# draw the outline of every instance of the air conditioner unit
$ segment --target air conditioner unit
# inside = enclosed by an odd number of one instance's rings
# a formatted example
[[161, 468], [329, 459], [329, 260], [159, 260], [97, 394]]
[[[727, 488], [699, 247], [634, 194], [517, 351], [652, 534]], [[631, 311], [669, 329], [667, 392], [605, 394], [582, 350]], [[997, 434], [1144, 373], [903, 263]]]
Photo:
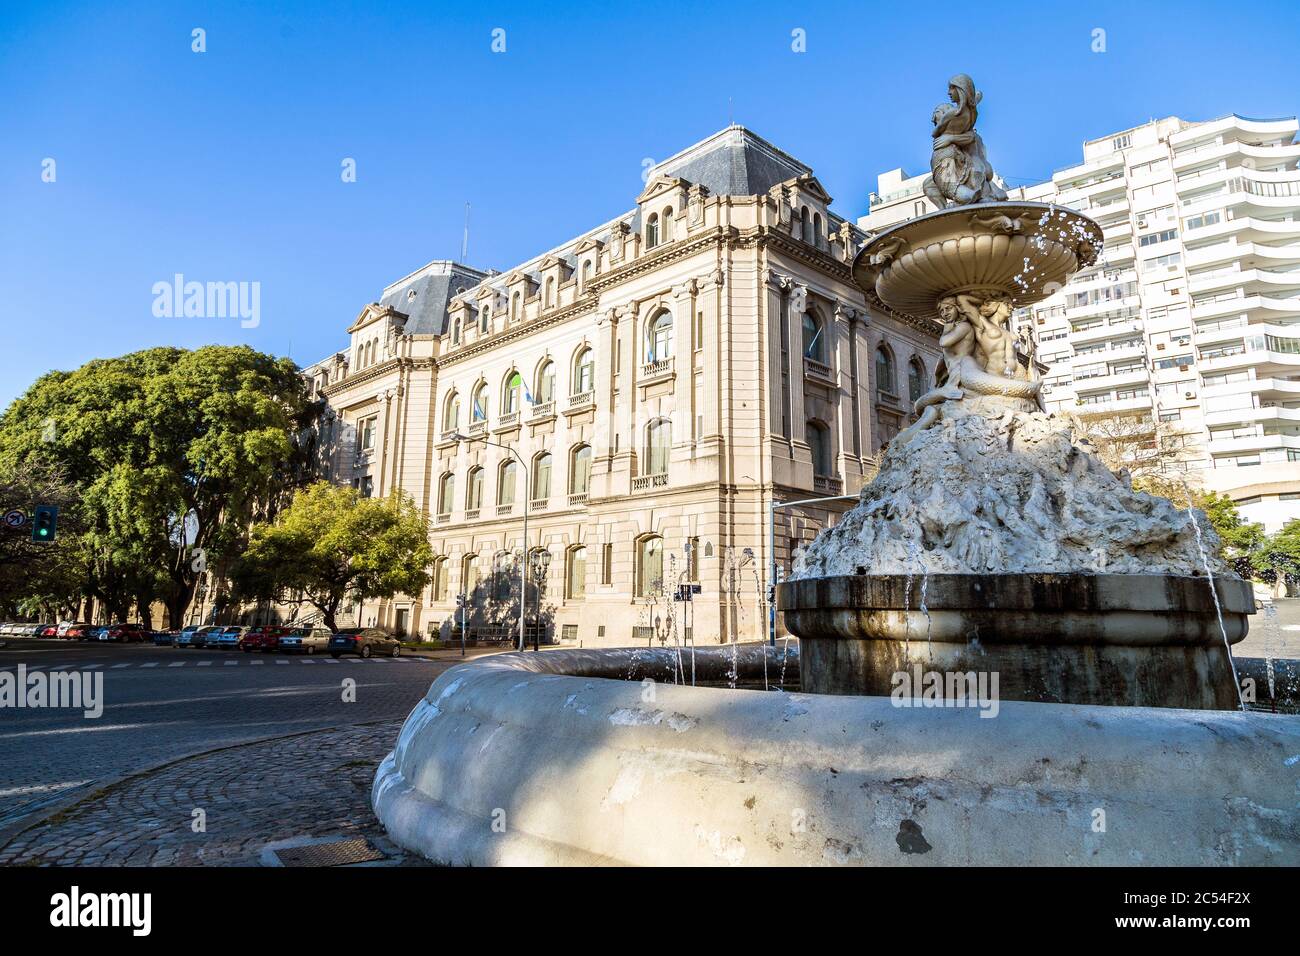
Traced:
[[1196, 393], [1193, 391], [1184, 391], [1184, 398], [1188, 399], [1192, 399], [1196, 397]]
[[1142, 229], [1147, 228], [1147, 220], [1143, 217], [1138, 217], [1136, 221], [1137, 223], [1137, 228]]

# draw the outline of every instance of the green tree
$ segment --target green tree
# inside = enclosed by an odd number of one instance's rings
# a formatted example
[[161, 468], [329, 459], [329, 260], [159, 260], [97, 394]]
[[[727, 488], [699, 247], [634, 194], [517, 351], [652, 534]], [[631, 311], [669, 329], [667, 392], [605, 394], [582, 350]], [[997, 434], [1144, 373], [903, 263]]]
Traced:
[[1300, 579], [1300, 519], [1291, 519], [1277, 533], [1264, 539], [1252, 555], [1252, 565], [1257, 575], [1263, 580], [1271, 584], [1279, 580], [1294, 582]]
[[320, 611], [325, 625], [337, 631], [336, 616], [345, 599], [389, 598], [399, 593], [418, 595], [429, 583], [429, 571], [433, 561], [426, 520], [410, 498], [399, 494], [386, 499], [364, 498], [355, 489], [319, 482], [299, 491], [275, 521], [255, 524], [250, 531], [247, 547], [231, 573], [238, 594], [243, 599], [271, 600], [297, 594]]
[[[132, 602], [145, 609], [155, 597], [165, 602], [171, 627], [181, 625], [201, 573], [218, 555], [237, 553], [253, 520], [272, 514], [295, 482], [304, 453], [298, 440], [313, 411], [295, 364], [240, 346], [208, 346], [192, 351], [162, 347], [89, 363], [74, 371], [44, 375], [0, 417], [0, 468], [38, 460], [54, 461], [76, 478], [86, 529], [82, 543], [88, 568], [87, 592], [100, 598], [113, 614], [124, 614]], [[186, 543], [181, 536], [187, 516], [196, 533]]]

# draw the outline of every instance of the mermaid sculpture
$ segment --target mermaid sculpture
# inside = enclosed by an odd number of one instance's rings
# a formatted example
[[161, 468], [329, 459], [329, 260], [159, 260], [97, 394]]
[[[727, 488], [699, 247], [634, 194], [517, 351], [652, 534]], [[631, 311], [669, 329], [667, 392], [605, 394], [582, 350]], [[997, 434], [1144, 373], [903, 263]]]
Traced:
[[918, 420], [898, 434], [895, 440], [904, 445], [922, 431], [939, 421], [946, 403], [959, 402], [968, 395], [996, 396], [1017, 401], [1030, 401], [1041, 411], [1041, 383], [1031, 380], [1033, 368], [1021, 368], [1017, 346], [1018, 339], [1009, 328], [1011, 300], [1003, 293], [976, 294], [964, 293], [942, 298], [937, 307], [944, 324], [939, 343], [943, 353], [938, 386], [913, 403]]
[[993, 171], [985, 152], [983, 141], [975, 129], [978, 104], [982, 98], [968, 75], [958, 74], [950, 79], [948, 89], [951, 103], [937, 106], [932, 115], [933, 141], [931, 163], [932, 175], [924, 181], [923, 190], [928, 199], [940, 209], [950, 206], [1007, 200], [1007, 194], [993, 180]]

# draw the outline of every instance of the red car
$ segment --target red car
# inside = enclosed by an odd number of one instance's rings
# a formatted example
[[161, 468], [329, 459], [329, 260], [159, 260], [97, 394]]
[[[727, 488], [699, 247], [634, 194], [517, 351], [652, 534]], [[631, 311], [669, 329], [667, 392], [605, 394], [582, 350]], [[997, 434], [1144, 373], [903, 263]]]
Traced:
[[149, 633], [141, 623], [119, 623], [110, 626], [103, 631], [98, 638], [102, 641], [119, 642], [144, 642], [150, 637]]
[[95, 626], [87, 623], [74, 623], [68, 627], [62, 636], [62, 639], [69, 640], [86, 640], [90, 638], [90, 632], [95, 629]]
[[289, 627], [274, 625], [264, 625], [251, 627], [243, 636], [239, 645], [240, 649], [246, 653], [257, 651], [265, 653], [271, 653], [278, 650], [280, 638], [289, 633]]

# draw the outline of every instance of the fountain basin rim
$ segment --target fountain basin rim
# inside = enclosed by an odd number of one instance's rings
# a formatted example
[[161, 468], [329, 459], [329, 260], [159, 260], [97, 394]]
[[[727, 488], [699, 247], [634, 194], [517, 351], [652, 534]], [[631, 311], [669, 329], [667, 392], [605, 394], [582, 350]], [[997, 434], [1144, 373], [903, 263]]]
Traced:
[[[926, 579], [925, 603], [929, 610], [967, 610], [1061, 612], [1134, 612], [1216, 614], [1216, 606], [1207, 577], [1188, 575], [1098, 573], [1008, 573], [978, 574], [930, 573]], [[777, 586], [777, 605], [781, 611], [850, 610], [920, 610], [922, 575], [884, 575], [860, 574], [794, 579]], [[1251, 584], [1235, 576], [1225, 575], [1214, 577], [1219, 609], [1226, 614], [1254, 614], [1256, 609]]]

